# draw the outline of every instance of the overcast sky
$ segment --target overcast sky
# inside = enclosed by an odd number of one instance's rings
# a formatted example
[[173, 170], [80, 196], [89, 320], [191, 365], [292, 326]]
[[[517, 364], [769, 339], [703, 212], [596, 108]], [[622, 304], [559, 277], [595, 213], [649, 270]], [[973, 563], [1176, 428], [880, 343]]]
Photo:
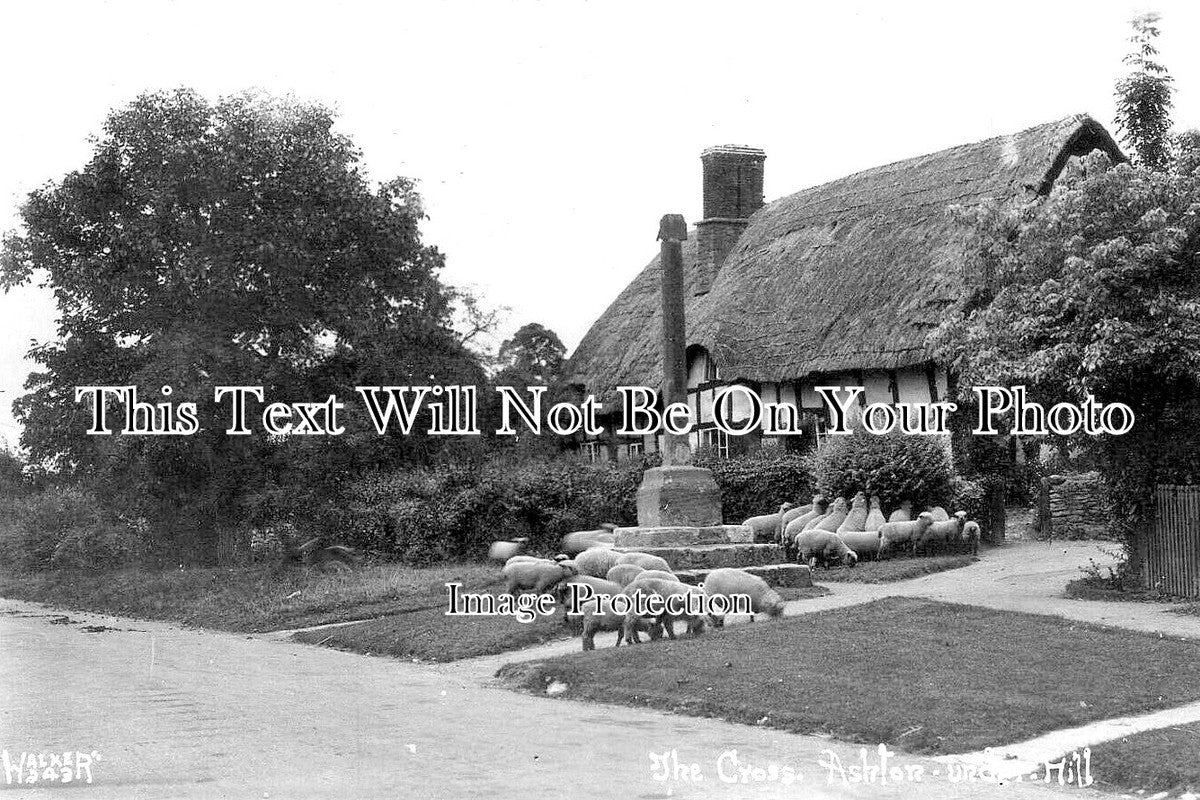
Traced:
[[[503, 333], [535, 320], [552, 328], [570, 349], [656, 250], [657, 220], [668, 211], [700, 217], [700, 150], [713, 144], [738, 143], [765, 148], [767, 200], [868, 167], [1006, 133], [1084, 110], [1112, 128], [1114, 81], [1121, 76], [1131, 17], [1152, 8], [1163, 13], [1162, 58], [1177, 81], [1175, 120], [1179, 127], [1200, 126], [1200, 4], [1193, 2], [848, 3], [662, 2], [520, 2], [254, 3], [251, 2], [32, 2], [0, 6], [0, 154], [0, 229], [10, 230], [25, 193], [84, 164], [106, 112], [148, 89], [189, 86], [212, 98], [251, 87], [322, 101], [340, 110], [340, 127], [364, 150], [367, 169], [380, 181], [401, 174], [419, 179], [429, 215], [424, 236], [447, 254], [446, 281], [475, 287], [489, 305], [510, 307]], [[30, 342], [55, 336], [53, 300], [45, 290], [29, 288], [0, 295], [0, 436], [14, 443], [18, 432], [10, 407], [30, 367], [22, 358]]]

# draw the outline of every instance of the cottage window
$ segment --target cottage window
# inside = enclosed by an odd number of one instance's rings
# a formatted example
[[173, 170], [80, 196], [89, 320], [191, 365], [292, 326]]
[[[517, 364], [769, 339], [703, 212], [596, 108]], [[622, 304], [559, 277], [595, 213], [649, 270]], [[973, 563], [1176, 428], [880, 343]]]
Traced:
[[594, 440], [582, 443], [580, 447], [580, 454], [591, 463], [597, 463], [600, 459], [600, 443]]

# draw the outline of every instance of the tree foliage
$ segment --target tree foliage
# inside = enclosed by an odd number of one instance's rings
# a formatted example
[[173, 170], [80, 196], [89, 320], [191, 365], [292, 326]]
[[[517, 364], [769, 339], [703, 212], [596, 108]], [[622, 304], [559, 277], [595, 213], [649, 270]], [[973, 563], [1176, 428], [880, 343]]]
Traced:
[[[343, 439], [268, 441], [264, 436], [225, 436], [229, 406], [212, 401], [215, 385], [262, 385], [270, 402], [322, 399], [330, 393], [353, 399], [353, 385], [474, 381], [480, 371], [450, 327], [451, 295], [437, 277], [444, 257], [421, 240], [419, 225], [425, 214], [412, 181], [400, 178], [372, 186], [364, 173], [361, 153], [349, 138], [334, 129], [334, 115], [320, 105], [245, 93], [210, 102], [191, 90], [144, 94], [108, 116], [87, 165], [30, 194], [22, 210], [23, 231], [5, 238], [0, 276], [5, 287], [39, 279], [54, 291], [61, 316], [57, 340], [31, 351], [41, 370], [31, 375], [15, 408], [26, 426], [22, 442], [34, 461], [57, 460], [63, 472], [89, 478], [105, 494], [144, 506], [152, 519], [175, 522], [182, 507], [201, 528], [238, 520], [273, 487], [327, 486], [366, 464], [423, 457], [432, 443], [369, 436], [347, 402], [349, 434]], [[74, 386], [135, 385], [144, 401], [198, 401], [201, 432], [189, 437], [86, 436], [88, 409], [75, 402]], [[174, 390], [168, 399], [158, 393], [165, 384]]]
[[1139, 164], [1154, 170], [1166, 170], [1172, 158], [1170, 113], [1173, 106], [1173, 80], [1166, 68], [1157, 60], [1159, 53], [1154, 44], [1160, 33], [1157, 23], [1161, 17], [1155, 13], [1147, 13], [1132, 19], [1133, 34], [1129, 40], [1135, 47], [1122, 61], [1130, 68], [1129, 74], [1117, 83], [1115, 94], [1117, 102], [1117, 126], [1125, 144], [1131, 148]]

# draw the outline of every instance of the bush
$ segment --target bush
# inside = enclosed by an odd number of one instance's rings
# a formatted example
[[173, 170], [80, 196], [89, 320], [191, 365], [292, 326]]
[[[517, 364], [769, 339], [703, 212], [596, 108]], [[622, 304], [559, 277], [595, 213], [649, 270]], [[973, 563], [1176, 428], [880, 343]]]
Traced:
[[849, 497], [860, 491], [878, 497], [885, 510], [895, 508], [904, 500], [912, 501], [914, 509], [936, 505], [953, 505], [955, 494], [951, 461], [943, 442], [936, 437], [904, 435], [896, 432], [881, 436], [867, 433], [859, 429], [848, 435], [830, 437], [810, 460], [812, 480], [817, 491], [829, 497]]
[[16, 501], [10, 522], [6, 527], [5, 554], [9, 562], [25, 569], [37, 571], [52, 569], [101, 569], [122, 566], [137, 560], [141, 553], [147, 532], [145, 520], [108, 519], [101, 511], [95, 497], [79, 489], [68, 487], [53, 487]]
[[709, 451], [698, 451], [693, 464], [710, 469], [721, 492], [724, 521], [737, 524], [750, 517], [775, 512], [785, 500], [800, 506], [809, 502], [812, 484], [809, 475], [809, 458], [803, 455], [778, 449], [765, 449], [749, 455], [732, 458], [719, 458]]

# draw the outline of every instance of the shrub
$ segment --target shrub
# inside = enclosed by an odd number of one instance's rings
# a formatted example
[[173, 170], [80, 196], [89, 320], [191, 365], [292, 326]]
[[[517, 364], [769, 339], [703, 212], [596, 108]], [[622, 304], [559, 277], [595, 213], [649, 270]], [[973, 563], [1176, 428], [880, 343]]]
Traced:
[[895, 508], [904, 500], [910, 500], [917, 509], [926, 506], [952, 504], [954, 497], [951, 461], [943, 443], [938, 437], [905, 435], [896, 432], [880, 436], [856, 429], [852, 434], [830, 437], [811, 459], [811, 474], [815, 489], [828, 497], [848, 497], [860, 491], [878, 497], [885, 508]]
[[723, 516], [726, 522], [737, 523], [752, 516], [776, 512], [780, 504], [786, 500], [799, 505], [807, 503], [812, 492], [808, 456], [776, 449], [764, 449], [752, 454], [733, 458], [720, 458], [708, 451], [698, 451], [694, 460], [695, 465], [710, 469], [721, 492]]
[[51, 487], [45, 491], [27, 496], [15, 503], [13, 516], [7, 528], [7, 540], [4, 547], [12, 563], [29, 570], [66, 569], [99, 569], [116, 567], [128, 564], [140, 557], [147, 534], [147, 524], [141, 519], [108, 518], [101, 511], [95, 497], [79, 489], [71, 487]]

